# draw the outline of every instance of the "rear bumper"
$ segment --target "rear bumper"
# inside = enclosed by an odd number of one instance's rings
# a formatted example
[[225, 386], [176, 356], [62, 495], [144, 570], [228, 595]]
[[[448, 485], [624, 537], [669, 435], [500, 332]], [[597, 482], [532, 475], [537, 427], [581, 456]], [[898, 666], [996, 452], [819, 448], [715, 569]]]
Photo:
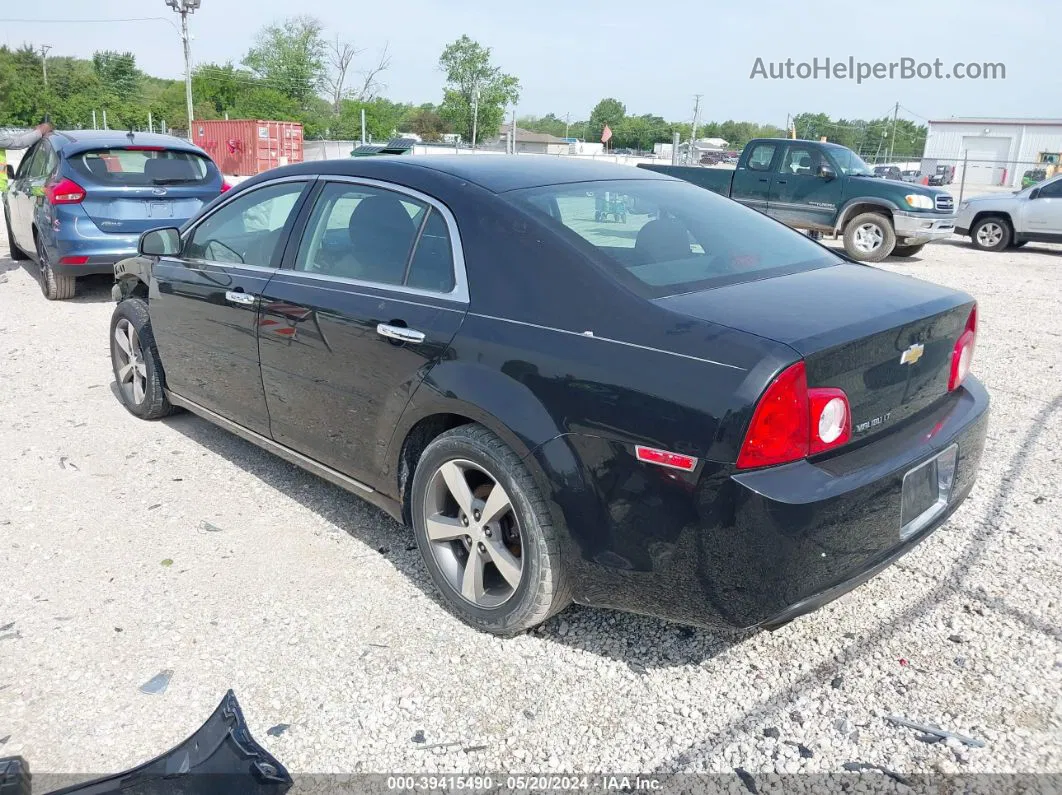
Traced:
[[[52, 268], [59, 274], [78, 276], [113, 273], [113, 265], [120, 260], [136, 255], [140, 233], [126, 234], [105, 233], [78, 207], [71, 207], [59, 212], [50, 224], [41, 224]], [[64, 258], [82, 258], [87, 257], [85, 262], [77, 264], [63, 262]]]
[[952, 214], [944, 216], [937, 214], [894, 212], [893, 219], [897, 242], [902, 245], [917, 245], [950, 237], [955, 231], [956, 216]]
[[[586, 448], [578, 458], [595, 453], [617, 471], [607, 472], [598, 463], [592, 488], [604, 502], [598, 513], [605, 526], [573, 531], [571, 515], [565, 518], [578, 550], [576, 598], [584, 603], [640, 612], [695, 625], [775, 628], [830, 601], [865, 582], [939, 528], [968, 495], [974, 483], [985, 441], [990, 402], [984, 387], [972, 377], [941, 405], [910, 419], [901, 427], [854, 450], [820, 461], [804, 461], [763, 470], [737, 473], [730, 465], [707, 465], [695, 482], [638, 462], [623, 450], [609, 458], [600, 447], [604, 440], [576, 442]], [[953, 445], [958, 448], [953, 489], [941, 512], [907, 538], [901, 538], [900, 503], [904, 474]]]

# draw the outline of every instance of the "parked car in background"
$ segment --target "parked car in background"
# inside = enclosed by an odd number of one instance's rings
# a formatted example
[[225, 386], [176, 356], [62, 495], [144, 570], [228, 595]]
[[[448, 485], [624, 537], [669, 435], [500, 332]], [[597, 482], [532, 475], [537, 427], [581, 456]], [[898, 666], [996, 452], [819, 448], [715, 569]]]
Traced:
[[1027, 188], [1037, 184], [1043, 181], [1047, 178], [1047, 174], [1046, 169], [1032, 169], [1024, 172], [1022, 179], [1022, 187]]
[[967, 199], [960, 204], [956, 224], [956, 234], [970, 237], [974, 247], [987, 251], [996, 251], [1023, 246], [1028, 242], [1045, 242], [1062, 243], [1062, 174], [1011, 194], [991, 194]]
[[919, 170], [903, 170], [901, 173], [901, 179], [903, 182], [914, 183], [918, 182], [920, 175]]
[[902, 172], [897, 166], [891, 165], [880, 165], [874, 167], [874, 175], [878, 177], [888, 179], [900, 181], [902, 177]]
[[953, 183], [955, 171], [955, 166], [942, 164], [937, 166], [935, 173], [929, 176], [929, 184], [935, 186], [949, 185]]
[[3, 197], [11, 258], [18, 260], [36, 258], [42, 292], [50, 300], [73, 298], [76, 279], [80, 276], [113, 272], [114, 263], [134, 254], [141, 232], [159, 226], [179, 226], [227, 188], [217, 167], [203, 150], [180, 139], [166, 135], [85, 130], [51, 133], [25, 154]]
[[748, 143], [735, 170], [650, 164], [638, 164], [641, 168], [675, 176], [759, 210], [796, 229], [843, 235], [845, 251], [852, 259], [875, 262], [890, 256], [915, 256], [928, 242], [952, 236], [955, 218], [952, 194], [920, 185], [908, 185], [876, 178], [874, 171], [853, 151], [837, 144], [793, 139], [756, 139]]
[[[973, 485], [986, 435], [989, 397], [970, 369], [977, 327], [976, 303], [962, 292], [854, 263], [741, 204], [652, 171], [562, 158], [437, 156], [319, 161], [281, 168], [243, 182], [185, 226], [146, 232], [137, 257], [118, 263], [109, 341], [119, 397], [132, 415], [153, 420], [181, 406], [359, 495], [411, 526], [424, 563], [445, 605], [474, 627], [504, 635], [527, 630], [574, 602], [641, 612], [704, 626], [775, 628], [866, 581], [935, 530], [963, 501]], [[592, 220], [597, 198], [624, 196], [636, 208], [622, 229]]]

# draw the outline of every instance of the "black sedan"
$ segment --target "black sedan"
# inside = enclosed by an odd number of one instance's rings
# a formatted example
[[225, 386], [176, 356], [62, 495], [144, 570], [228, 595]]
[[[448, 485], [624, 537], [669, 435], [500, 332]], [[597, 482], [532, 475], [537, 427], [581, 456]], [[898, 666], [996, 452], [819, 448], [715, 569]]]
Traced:
[[[761, 214], [685, 182], [641, 169], [544, 157], [481, 156], [379, 157], [299, 164], [263, 173], [218, 198], [182, 228], [145, 232], [138, 257], [117, 264], [111, 347], [116, 382], [127, 409], [143, 419], [161, 418], [179, 407], [193, 412], [363, 497], [412, 527], [425, 563], [446, 605], [475, 627], [504, 635], [528, 629], [575, 602], [634, 611], [704, 626], [775, 628], [864, 582], [938, 528], [970, 493], [985, 440], [989, 398], [970, 370], [977, 326], [976, 303], [966, 294], [851, 262]], [[627, 208], [622, 224], [594, 220], [600, 201]]]

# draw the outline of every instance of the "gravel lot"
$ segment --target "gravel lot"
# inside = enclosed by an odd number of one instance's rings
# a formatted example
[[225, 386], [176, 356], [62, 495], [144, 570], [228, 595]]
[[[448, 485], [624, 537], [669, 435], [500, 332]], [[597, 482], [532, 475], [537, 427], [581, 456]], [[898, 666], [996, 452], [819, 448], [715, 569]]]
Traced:
[[[966, 289], [980, 300], [981, 335], [973, 369], [992, 390], [994, 413], [978, 487], [955, 518], [900, 563], [838, 602], [773, 634], [763, 632], [737, 643], [703, 631], [608, 611], [573, 608], [533, 633], [503, 642], [458, 624], [436, 601], [409, 532], [356, 498], [188, 414], [146, 424], [126, 413], [113, 392], [106, 333], [112, 307], [106, 278], [80, 284], [76, 300], [50, 304], [39, 294], [35, 268], [0, 259], [0, 463], [9, 474], [0, 489], [0, 752], [26, 755], [35, 771], [86, 775], [117, 771], [166, 750], [199, 726], [230, 686], [236, 691], [256, 737], [294, 772], [656, 771], [834, 772], [855, 761], [906, 773], [1062, 771], [1062, 543], [1057, 468], [1062, 451], [1062, 247], [1035, 246], [1002, 255], [981, 255], [961, 243], [928, 246], [920, 260], [892, 260], [883, 267]], [[985, 748], [921, 741], [917, 732], [886, 723], [891, 713], [981, 738]], [[174, 673], [163, 695], [145, 695], [138, 688], [164, 669]]]

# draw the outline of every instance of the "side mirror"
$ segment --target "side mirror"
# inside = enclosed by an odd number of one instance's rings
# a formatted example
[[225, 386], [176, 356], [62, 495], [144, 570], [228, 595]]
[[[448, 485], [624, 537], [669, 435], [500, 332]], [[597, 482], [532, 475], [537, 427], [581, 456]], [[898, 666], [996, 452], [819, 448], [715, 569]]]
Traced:
[[8, 180], [13, 180], [15, 177], [15, 170], [12, 164], [6, 164], [5, 169], [6, 175]]
[[836, 175], [831, 166], [824, 164], [820, 164], [817, 170], [817, 176], [829, 180], [835, 179]]
[[147, 231], [142, 234], [138, 243], [138, 251], [140, 255], [149, 256], [174, 256], [179, 254], [181, 249], [180, 231], [176, 228], [163, 228]]
[[1032, 200], [1037, 199], [1040, 194], [1040, 188], [1035, 188], [1030, 192], [1029, 199]]

